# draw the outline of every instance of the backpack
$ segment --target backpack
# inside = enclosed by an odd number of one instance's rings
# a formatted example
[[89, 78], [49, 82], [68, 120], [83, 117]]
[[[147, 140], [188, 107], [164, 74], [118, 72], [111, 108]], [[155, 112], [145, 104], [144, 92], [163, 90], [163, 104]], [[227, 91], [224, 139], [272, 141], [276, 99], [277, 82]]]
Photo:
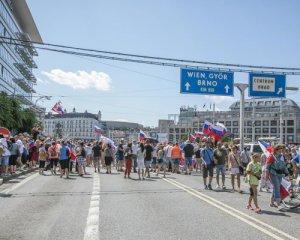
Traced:
[[56, 157], [57, 155], [57, 153], [55, 147], [51, 147], [50, 154], [51, 157]]

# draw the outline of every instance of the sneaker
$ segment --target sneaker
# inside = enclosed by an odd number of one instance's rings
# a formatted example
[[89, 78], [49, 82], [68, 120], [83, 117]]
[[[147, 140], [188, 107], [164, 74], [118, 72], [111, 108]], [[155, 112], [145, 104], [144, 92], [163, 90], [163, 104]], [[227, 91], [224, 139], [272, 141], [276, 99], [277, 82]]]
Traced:
[[252, 206], [248, 204], [246, 207], [246, 209], [250, 210], [254, 210]]
[[209, 190], [213, 190], [211, 184], [209, 184], [208, 187]]
[[189, 172], [189, 175], [191, 175], [191, 172]]
[[206, 185], [204, 185], [204, 189], [207, 190], [208, 190], [208, 186]]
[[285, 210], [284, 206], [281, 204], [277, 206], [277, 210], [280, 211], [281, 211]]
[[223, 185], [222, 188], [224, 190], [226, 190], [226, 186]]
[[220, 185], [216, 185], [216, 189], [220, 189], [221, 188]]
[[276, 208], [277, 207], [274, 203], [270, 203], [269, 206], [269, 207], [273, 207]]

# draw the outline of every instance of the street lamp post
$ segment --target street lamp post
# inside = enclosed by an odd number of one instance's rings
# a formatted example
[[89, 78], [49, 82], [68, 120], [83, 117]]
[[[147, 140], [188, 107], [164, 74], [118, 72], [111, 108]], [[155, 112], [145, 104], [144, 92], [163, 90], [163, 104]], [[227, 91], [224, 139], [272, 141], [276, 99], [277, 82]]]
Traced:
[[240, 150], [242, 151], [244, 147], [244, 115], [245, 95], [245, 91], [248, 87], [248, 84], [238, 83], [237, 83], [233, 85], [236, 87], [237, 87], [240, 92]]

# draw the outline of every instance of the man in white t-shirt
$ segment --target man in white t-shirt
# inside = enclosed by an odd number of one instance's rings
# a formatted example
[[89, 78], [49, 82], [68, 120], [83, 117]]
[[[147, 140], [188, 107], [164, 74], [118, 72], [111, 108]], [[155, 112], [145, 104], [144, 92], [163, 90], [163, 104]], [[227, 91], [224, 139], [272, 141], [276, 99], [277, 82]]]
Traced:
[[132, 153], [133, 167], [133, 171], [134, 173], [138, 172], [136, 171], [137, 165], [137, 154], [139, 146], [140, 145], [138, 145], [136, 140], [134, 140], [132, 144]]
[[[171, 172], [172, 172], [174, 168], [174, 163], [171, 157], [172, 149], [172, 145], [170, 141], [167, 146], [164, 147], [164, 153], [165, 159], [165, 163], [170, 173]], [[169, 168], [169, 167], [171, 163], [171, 168]]]
[[8, 173], [9, 158], [11, 154], [8, 148], [8, 144], [6, 139], [1, 133], [0, 136], [0, 141], [3, 147], [3, 152], [1, 157], [2, 173], [3, 171], [2, 175], [4, 176], [8, 176], [8, 175], [7, 171]]
[[22, 141], [24, 139], [20, 136], [16, 135], [15, 137], [16, 143], [19, 147], [19, 150], [20, 154], [17, 160], [18, 165], [21, 167], [23, 166], [21, 165], [23, 165], [21, 160], [22, 158], [24, 147], [24, 145]]

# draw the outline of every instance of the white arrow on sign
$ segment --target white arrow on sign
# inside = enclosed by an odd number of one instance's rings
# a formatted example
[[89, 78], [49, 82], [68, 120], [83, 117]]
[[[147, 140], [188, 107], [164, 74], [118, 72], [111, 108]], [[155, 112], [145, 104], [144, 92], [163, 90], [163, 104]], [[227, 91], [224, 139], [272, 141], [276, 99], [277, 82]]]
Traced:
[[229, 92], [227, 91], [231, 88], [227, 85], [223, 88], [225, 88], [227, 94]]
[[188, 81], [185, 85], [186, 89], [186, 91], [189, 91], [189, 89], [191, 85], [190, 85]]
[[284, 90], [281, 88], [279, 88], [277, 94], [278, 95]]

